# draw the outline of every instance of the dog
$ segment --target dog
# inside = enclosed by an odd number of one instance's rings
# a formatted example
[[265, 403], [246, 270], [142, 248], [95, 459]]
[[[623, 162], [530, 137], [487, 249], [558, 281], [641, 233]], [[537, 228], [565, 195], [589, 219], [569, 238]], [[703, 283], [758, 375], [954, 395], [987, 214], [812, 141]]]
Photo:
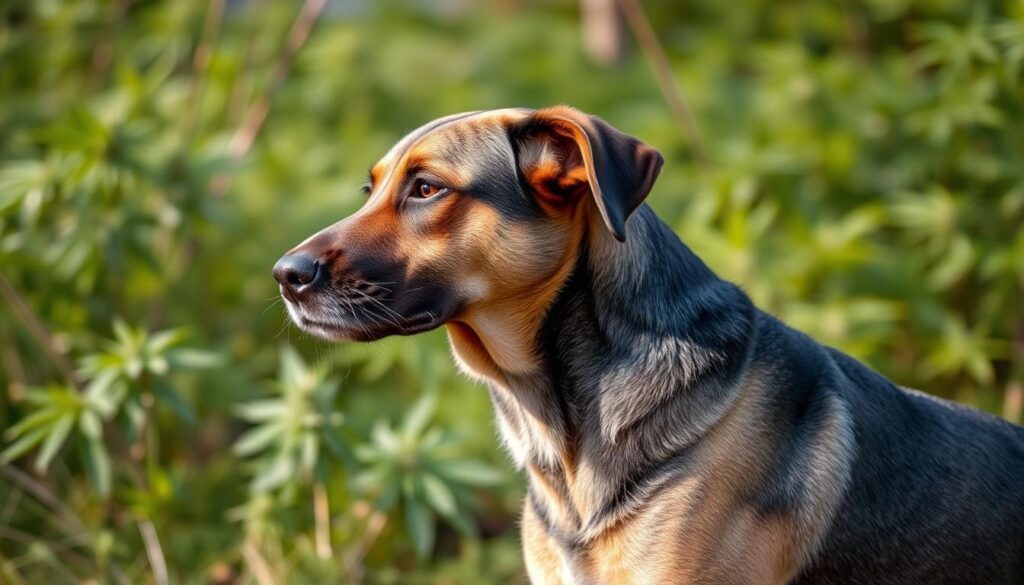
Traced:
[[357, 213], [315, 234], [280, 258], [273, 271], [291, 318], [304, 330], [328, 339], [366, 341], [446, 327], [455, 360], [465, 373], [487, 384], [503, 443], [529, 481], [520, 523], [527, 576], [533, 584], [1024, 584], [1024, 429], [978, 411], [899, 387], [855, 359], [815, 341], [756, 308], [740, 288], [716, 277], [644, 203], [664, 162], [658, 151], [593, 116], [562, 106], [541, 110], [509, 109], [458, 114], [433, 121], [403, 137], [371, 170], [366, 203]]

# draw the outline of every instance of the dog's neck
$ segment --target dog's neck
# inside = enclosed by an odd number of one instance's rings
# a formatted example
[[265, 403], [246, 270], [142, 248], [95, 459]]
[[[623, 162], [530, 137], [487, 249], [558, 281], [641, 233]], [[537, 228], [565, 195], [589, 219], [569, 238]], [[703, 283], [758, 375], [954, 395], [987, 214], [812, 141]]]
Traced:
[[[578, 530], [593, 529], [600, 523], [599, 509], [630, 480], [628, 474], [674, 456], [698, 439], [727, 412], [737, 395], [754, 334], [755, 309], [741, 291], [719, 279], [644, 205], [629, 220], [626, 243], [602, 232], [590, 234], [560, 289], [532, 322], [524, 323], [520, 315], [489, 314], [487, 320], [449, 324], [449, 335], [455, 355], [465, 370], [488, 381], [503, 439], [518, 465], [531, 471], [531, 490], [540, 491], [543, 500], [563, 502], [556, 510], [548, 504], [549, 513]], [[661, 425], [672, 425], [671, 444], [667, 444]], [[615, 453], [633, 453], [634, 461], [619, 461]], [[665, 411], [673, 412], [671, 420], [663, 420]]]

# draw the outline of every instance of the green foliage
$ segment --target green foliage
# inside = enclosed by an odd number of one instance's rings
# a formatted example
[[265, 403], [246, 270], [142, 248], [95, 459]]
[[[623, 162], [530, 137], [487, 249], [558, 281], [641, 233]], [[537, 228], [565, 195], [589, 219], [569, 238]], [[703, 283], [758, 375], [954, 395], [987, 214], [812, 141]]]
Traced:
[[474, 522], [468, 513], [470, 495], [466, 488], [494, 486], [501, 483], [502, 477], [497, 471], [480, 462], [452, 457], [458, 444], [438, 428], [426, 428], [435, 407], [435, 396], [427, 394], [414, 404], [397, 430], [379, 421], [373, 426], [370, 442], [358, 446], [356, 456], [367, 467], [352, 480], [354, 490], [374, 495], [377, 509], [389, 512], [400, 500], [407, 530], [418, 555], [425, 556], [434, 549], [434, 514], [440, 515], [463, 534], [473, 536], [476, 532]]
[[339, 385], [338, 381], [328, 378], [326, 367], [309, 368], [292, 348], [286, 346], [281, 352], [280, 378], [275, 385], [282, 397], [250, 402], [240, 405], [237, 410], [239, 417], [255, 425], [235, 442], [233, 452], [244, 457], [263, 453], [251, 488], [257, 492], [274, 489], [293, 482], [297, 476], [312, 478], [314, 474], [323, 475], [321, 445], [326, 446], [336, 457], [344, 457], [346, 450], [337, 431], [343, 420], [341, 413], [335, 412], [335, 398]]
[[[515, 519], [521, 489], [495, 444], [487, 393], [455, 373], [442, 332], [363, 345], [328, 345], [294, 334], [278, 306], [269, 268], [282, 251], [361, 205], [365, 169], [407, 130], [445, 113], [499, 107], [571, 103], [658, 147], [668, 160], [649, 202], [716, 271], [743, 286], [762, 307], [820, 339], [865, 360], [896, 381], [1015, 418], [1014, 399], [1024, 387], [1024, 3], [920, 0], [857, 3], [645, 2], [700, 128], [704, 163], [672, 122], [641, 52], [629, 49], [619, 65], [596, 66], [582, 53], [577, 3], [487, 2], [447, 9], [398, 0], [335, 3], [322, 18], [280, 82], [283, 46], [299, 6], [284, 2], [231, 2], [218, 24], [214, 1], [35, 0], [0, 4], [0, 503], [0, 581], [144, 583], [155, 579], [154, 554], [163, 554], [172, 583], [242, 582], [509, 583], [521, 578]], [[250, 150], [238, 147], [264, 97], [270, 110]]]

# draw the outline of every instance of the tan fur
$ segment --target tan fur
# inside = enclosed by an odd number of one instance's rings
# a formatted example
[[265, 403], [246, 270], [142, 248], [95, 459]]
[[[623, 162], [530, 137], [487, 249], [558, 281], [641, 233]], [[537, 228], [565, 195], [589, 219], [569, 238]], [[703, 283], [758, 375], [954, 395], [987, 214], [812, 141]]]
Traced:
[[521, 523], [521, 533], [524, 558], [529, 578], [532, 585], [574, 585], [571, 579], [566, 572], [566, 562], [553, 539], [545, 530], [528, 501], [524, 505]]
[[[815, 536], [784, 518], [762, 520], [743, 504], [743, 496], [755, 487], [770, 470], [762, 454], [770, 451], [769, 435], [758, 431], [757, 415], [764, 390], [753, 386], [746, 388], [735, 409], [698, 445], [701, 472], [685, 481], [669, 482], [640, 511], [605, 527], [586, 541], [584, 558], [573, 567], [574, 574], [586, 576], [581, 583], [655, 585], [686, 584], [739, 585], [785, 584], [794, 577], [803, 553], [814, 544]], [[560, 583], [569, 567], [558, 543], [538, 532], [536, 519], [529, 505], [525, 506], [522, 538], [533, 583]], [[574, 505], [561, 499], [554, 489], [536, 491], [550, 509], [561, 510]], [[527, 468], [536, 486], [548, 483], [535, 469]], [[548, 519], [557, 526], [566, 525], [567, 511]], [[842, 446], [829, 443], [821, 448], [842, 450]]]
[[[594, 519], [602, 502], [602, 471], [580, 460], [564, 429], [553, 428], [538, 415], [547, 409], [543, 396], [532, 396], [515, 381], [536, 374], [542, 367], [535, 343], [546, 314], [571, 273], [584, 240], [590, 243], [590, 253], [608, 257], [592, 268], [599, 273], [623, 261], [641, 267], [647, 259], [593, 226], [602, 219], [585, 194], [599, 195], [590, 142], [573, 109], [555, 108], [537, 114], [549, 118], [555, 131], [522, 139], [518, 171], [534, 189], [546, 219], [527, 223], [504, 217], [495, 208], [457, 194], [480, 172], [473, 162], [452, 166], [449, 152], [484, 149], [515, 160], [504, 128], [527, 115], [522, 109], [453, 116], [432, 131], [407, 136], [373, 167], [371, 200], [348, 223], [348, 241], [388, 241], [411, 274], [428, 269], [461, 289], [466, 308], [447, 321], [446, 328], [456, 361], [467, 374], [490, 383], [495, 399], [508, 407], [497, 414], [502, 436], [518, 465], [525, 468], [542, 512], [526, 501], [522, 518], [523, 549], [530, 580], [537, 585], [672, 584], [782, 584], [791, 579], [827, 524], [833, 500], [838, 497], [831, 479], [842, 467], [848, 425], [838, 408], [825, 439], [807, 462], [816, 491], [809, 495], [811, 515], [806, 518], [763, 517], [748, 507], [747, 497], [771, 471], [765, 455], [772, 452], [771, 434], [761, 429], [758, 415], [765, 391], [753, 384], [743, 388], [734, 406], [694, 445], [696, 464], [684, 479], [668, 476], [636, 505], [624, 506], [599, 522]], [[399, 187], [409, 168], [423, 169], [456, 193], [444, 202], [399, 213], [395, 211]], [[560, 536], [571, 535], [577, 544], [569, 551]], [[318, 237], [340, 240], [330, 229]]]

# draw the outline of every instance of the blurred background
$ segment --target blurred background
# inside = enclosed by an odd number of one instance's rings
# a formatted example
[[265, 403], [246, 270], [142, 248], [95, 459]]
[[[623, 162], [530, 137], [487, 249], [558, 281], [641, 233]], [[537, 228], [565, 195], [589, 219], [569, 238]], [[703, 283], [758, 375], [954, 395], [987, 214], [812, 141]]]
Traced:
[[280, 254], [308, 235], [358, 209], [367, 168], [404, 133], [435, 117], [464, 110], [566, 103], [596, 114], [661, 150], [667, 161], [649, 203], [720, 275], [741, 284], [764, 310], [865, 361], [895, 381], [1020, 421], [1024, 386], [1024, 2], [957, 0], [782, 1], [772, 0], [395, 1], [371, 0], [2, 0], [0, 4], [0, 545], [1, 583], [328, 583], [477, 584], [522, 582], [516, 521], [521, 481], [498, 448], [486, 392], [454, 372], [443, 331], [363, 345], [318, 343], [287, 323], [269, 269]]

